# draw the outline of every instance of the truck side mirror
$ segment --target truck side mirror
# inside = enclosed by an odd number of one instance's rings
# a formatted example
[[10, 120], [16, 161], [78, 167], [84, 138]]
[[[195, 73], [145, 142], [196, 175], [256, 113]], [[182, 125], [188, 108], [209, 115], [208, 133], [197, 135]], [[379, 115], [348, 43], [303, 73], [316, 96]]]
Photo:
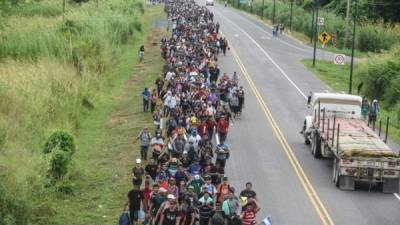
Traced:
[[309, 95], [307, 99], [307, 105], [310, 105], [311, 103], [311, 95]]

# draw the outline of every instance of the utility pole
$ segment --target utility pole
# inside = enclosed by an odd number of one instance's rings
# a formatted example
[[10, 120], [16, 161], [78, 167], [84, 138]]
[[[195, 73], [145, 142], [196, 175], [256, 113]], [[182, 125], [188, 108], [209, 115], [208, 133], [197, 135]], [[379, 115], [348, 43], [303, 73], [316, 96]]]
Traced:
[[316, 10], [315, 8], [316, 15], [315, 18], [315, 25], [314, 38], [314, 42], [313, 59], [313, 67], [315, 67], [316, 55], [316, 49], [317, 41], [318, 27], [317, 23], [318, 17], [319, 4], [319, 0], [314, 0]]
[[276, 4], [276, 0], [274, 0], [273, 3], [273, 12], [272, 25], [275, 25], [275, 16]]
[[295, 0], [291, 0], [290, 9], [290, 18], [289, 27], [290, 33], [292, 30], [292, 19], [293, 5], [293, 1]]
[[314, 42], [313, 41], [314, 31], [314, 25], [315, 9], [315, 4], [312, 9], [313, 9], [312, 16], [312, 20], [311, 18], [312, 23], [311, 24], [312, 26], [310, 32], [310, 43]]
[[355, 42], [356, 28], [356, 24], [358, 16], [358, 0], [355, 0], [355, 9], [353, 25], [353, 29], [352, 46], [351, 63], [350, 68], [349, 85], [349, 94], [353, 93], [352, 92], [352, 79], [353, 75], [354, 59]]
[[264, 4], [264, 0], [262, 0], [262, 10], [261, 15], [262, 19], [264, 15], [264, 9], [265, 5]]
[[345, 30], [344, 43], [343, 48], [346, 49], [347, 47], [348, 31], [349, 22], [350, 6], [350, 0], [347, 0], [346, 18], [345, 19]]
[[66, 0], [62, 0], [62, 20], [64, 20], [65, 14], [65, 12]]

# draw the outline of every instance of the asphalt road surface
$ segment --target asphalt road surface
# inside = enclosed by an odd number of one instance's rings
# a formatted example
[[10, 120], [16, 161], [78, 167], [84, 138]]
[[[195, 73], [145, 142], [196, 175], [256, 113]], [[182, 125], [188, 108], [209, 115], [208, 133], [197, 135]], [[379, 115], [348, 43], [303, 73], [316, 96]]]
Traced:
[[[392, 194], [384, 194], [377, 188], [359, 184], [356, 191], [343, 191], [336, 188], [332, 182], [332, 161], [314, 159], [299, 132], [305, 115], [310, 113], [306, 106], [306, 97], [310, 91], [321, 91], [329, 89], [299, 62], [303, 58], [312, 57], [312, 49], [288, 37], [273, 38], [271, 29], [256, 19], [236, 10], [218, 4], [207, 7], [215, 13], [215, 20], [219, 21], [223, 33], [228, 38], [231, 49], [226, 56], [219, 57], [222, 72], [226, 72], [231, 75], [236, 70], [239, 75], [240, 83], [246, 89], [245, 107], [242, 118], [233, 124], [228, 140], [232, 153], [227, 172], [232, 184], [239, 192], [244, 186], [245, 182], [252, 181], [263, 209], [258, 216], [259, 220], [270, 214], [274, 225], [312, 225], [317, 224], [358, 225], [400, 225], [400, 199]], [[332, 58], [332, 53], [318, 52], [318, 58]], [[200, 5], [205, 5], [205, 1], [198, 1]]]

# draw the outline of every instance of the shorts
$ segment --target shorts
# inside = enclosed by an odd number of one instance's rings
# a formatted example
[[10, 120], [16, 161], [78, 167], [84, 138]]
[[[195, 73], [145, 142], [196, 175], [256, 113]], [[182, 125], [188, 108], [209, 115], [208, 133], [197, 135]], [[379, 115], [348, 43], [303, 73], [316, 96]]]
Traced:
[[135, 210], [129, 209], [129, 213], [131, 222], [132, 224], [137, 221], [138, 221], [139, 214], [139, 210]]

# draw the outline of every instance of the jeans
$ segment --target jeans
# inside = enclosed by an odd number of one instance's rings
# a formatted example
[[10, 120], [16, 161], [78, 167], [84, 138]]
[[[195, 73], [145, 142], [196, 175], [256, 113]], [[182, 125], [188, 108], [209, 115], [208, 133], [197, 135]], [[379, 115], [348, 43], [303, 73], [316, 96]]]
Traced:
[[149, 100], [147, 100], [143, 99], [143, 110], [144, 112], [148, 111], [149, 105]]
[[146, 146], [140, 146], [141, 158], [143, 160], [147, 160], [147, 154], [149, 146], [148, 145]]
[[219, 138], [220, 141], [224, 141], [224, 143], [227, 137], [227, 134], [225, 133], [220, 132], [219, 134], [218, 132]]

